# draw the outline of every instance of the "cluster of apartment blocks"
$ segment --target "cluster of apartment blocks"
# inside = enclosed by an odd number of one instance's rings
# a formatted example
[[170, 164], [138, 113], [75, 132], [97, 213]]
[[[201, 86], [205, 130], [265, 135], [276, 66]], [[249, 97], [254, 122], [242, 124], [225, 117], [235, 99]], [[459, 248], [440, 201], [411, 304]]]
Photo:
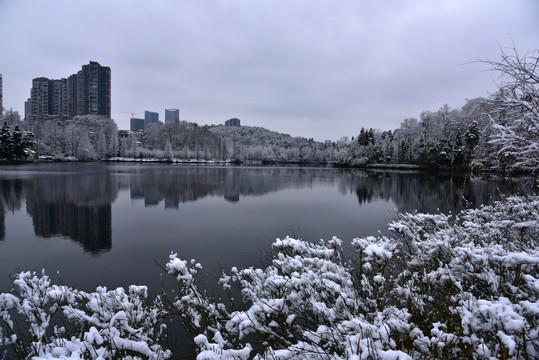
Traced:
[[[151, 123], [159, 123], [159, 113], [150, 111], [145, 111], [145, 118], [136, 118], [132, 117], [130, 120], [130, 131], [142, 131], [146, 130]], [[180, 117], [179, 116], [179, 109], [165, 109], [165, 123], [172, 122], [179, 122]]]
[[71, 119], [75, 116], [91, 114], [111, 117], [111, 71], [110, 67], [101, 66], [98, 62], [90, 61], [89, 65], [83, 65], [81, 70], [67, 78], [57, 79], [50, 79], [43, 77], [33, 78], [30, 97], [25, 104], [25, 119], [30, 120], [39, 120], [56, 119], [60, 120]]
[[[50, 79], [43, 77], [34, 78], [32, 82], [31, 96], [25, 103], [25, 120], [47, 120], [51, 119], [60, 120], [72, 119], [74, 116], [92, 114], [111, 117], [111, 71], [110, 67], [101, 66], [98, 62], [90, 61], [89, 65], [83, 65], [81, 70], [67, 78], [57, 79]], [[145, 110], [145, 118], [131, 118], [130, 131], [145, 131], [149, 124], [159, 122], [159, 113]], [[165, 109], [165, 123], [180, 121], [179, 109]], [[240, 120], [236, 118], [225, 121], [225, 126], [240, 126]], [[2, 74], [0, 74], [0, 111], [3, 107]]]
[[[2, 74], [0, 74], [0, 112], [4, 111], [3, 110], [3, 95], [2, 78]], [[0, 114], [1, 116], [1, 112]]]

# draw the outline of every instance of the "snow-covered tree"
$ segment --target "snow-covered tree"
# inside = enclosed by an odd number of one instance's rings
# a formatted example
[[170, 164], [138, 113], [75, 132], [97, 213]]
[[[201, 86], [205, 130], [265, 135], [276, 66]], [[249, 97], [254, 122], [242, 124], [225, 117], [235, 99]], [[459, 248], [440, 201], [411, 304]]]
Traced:
[[0, 130], [0, 159], [13, 159], [18, 160], [25, 159], [29, 151], [33, 151], [35, 144], [33, 140], [33, 134], [30, 132], [23, 133], [23, 132], [17, 123], [12, 132], [6, 121], [4, 122], [2, 127]]
[[8, 158], [11, 156], [13, 148], [13, 143], [9, 128], [7, 122], [4, 122], [1, 129], [0, 130], [0, 158]]
[[481, 60], [490, 66], [491, 70], [499, 73], [499, 90], [488, 99], [488, 115], [492, 123], [494, 131], [491, 137], [491, 143], [497, 145], [499, 158], [502, 164], [512, 167], [525, 167], [530, 168], [537, 172], [539, 168], [539, 48], [524, 54], [519, 53], [515, 47], [507, 51], [501, 49], [498, 60]]
[[104, 129], [101, 129], [98, 135], [96, 147], [96, 151], [98, 159], [104, 159], [106, 158], [108, 154], [107, 145], [107, 141]]
[[16, 125], [12, 133], [12, 155], [15, 159], [19, 159], [23, 158], [25, 154], [24, 149], [25, 151], [25, 144], [22, 131], [18, 125]]
[[13, 111], [12, 109], [3, 111], [0, 108], [0, 122], [6, 122], [9, 127], [13, 128], [18, 125], [18, 126], [22, 126], [22, 122], [21, 117], [18, 111]]
[[119, 142], [119, 155], [122, 157], [126, 157], [128, 156], [127, 151], [127, 139], [126, 137], [122, 137]]
[[333, 162], [337, 157], [335, 144], [328, 144], [317, 142], [312, 139], [308, 139], [301, 137], [293, 137], [287, 134], [283, 134], [260, 127], [248, 126], [237, 127], [217, 126], [213, 126], [208, 129], [220, 138], [222, 145], [221, 153], [227, 153], [222, 156], [232, 160], [251, 161], [274, 162]]
[[134, 158], [138, 157], [139, 152], [138, 149], [138, 142], [137, 137], [135, 133], [131, 132], [131, 134], [130, 132], [126, 141], [127, 145], [127, 151], [129, 157], [130, 155], [133, 159]]
[[172, 161], [173, 159], [173, 152], [171, 143], [169, 139], [168, 138], [165, 144], [164, 155], [164, 156], [167, 160]]
[[114, 120], [106, 117], [93, 115], [76, 116], [74, 119], [65, 121], [49, 120], [43, 122], [37, 121], [31, 124], [36, 139], [39, 155], [49, 155], [61, 159], [67, 156], [75, 157], [86, 160], [105, 159], [117, 155], [118, 151], [118, 141], [117, 126]]

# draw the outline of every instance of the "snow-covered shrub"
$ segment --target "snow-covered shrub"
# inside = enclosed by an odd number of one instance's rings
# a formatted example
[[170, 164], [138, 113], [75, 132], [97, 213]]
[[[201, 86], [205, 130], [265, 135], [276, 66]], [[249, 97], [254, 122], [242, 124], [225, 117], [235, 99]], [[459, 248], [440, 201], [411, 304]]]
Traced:
[[423, 332], [432, 334], [428, 346], [431, 352], [442, 358], [457, 357], [494, 358], [535, 358], [539, 352], [539, 330], [537, 323], [539, 312], [539, 250], [537, 242], [539, 238], [539, 197], [510, 197], [504, 201], [476, 209], [464, 211], [457, 215], [450, 226], [446, 215], [404, 214], [389, 227], [401, 235], [399, 250], [395, 255], [399, 260], [400, 273], [393, 281], [389, 296], [401, 308], [407, 309], [412, 316], [410, 320], [418, 325]]
[[308, 356], [318, 358], [334, 357], [341, 358], [502, 358], [523, 359], [536, 357], [539, 352], [538, 302], [539, 284], [539, 250], [537, 246], [539, 231], [539, 197], [510, 197], [504, 201], [477, 209], [463, 211], [453, 219], [449, 215], [403, 214], [389, 228], [399, 236], [392, 238], [382, 236], [354, 239], [352, 243], [357, 255], [352, 262], [345, 261], [341, 254], [341, 242], [337, 238], [316, 244], [289, 238], [278, 240], [273, 245], [275, 252], [270, 264], [264, 268], [232, 269], [231, 275], [224, 275], [221, 281], [225, 287], [237, 286], [244, 298], [244, 306], [232, 313], [226, 325], [227, 333], [238, 336], [240, 340], [255, 339], [263, 345], [260, 357], [290, 358]]
[[[161, 297], [149, 298], [145, 287], [130, 287], [128, 292], [120, 288], [112, 291], [101, 288], [90, 294], [62, 286], [52, 285], [47, 276], [24, 272], [15, 279], [13, 292], [0, 294], [0, 347], [9, 347], [21, 358], [81, 357], [86, 358], [166, 358], [172, 354], [161, 345], [160, 338], [167, 317], [173, 316], [192, 332], [199, 359], [293, 359], [297, 358], [334, 359], [495, 359], [530, 359], [539, 357], [539, 246], [539, 196], [509, 198], [494, 205], [463, 211], [457, 215], [401, 214], [390, 226], [396, 237], [379, 236], [353, 239], [352, 244], [355, 254], [350, 260], [343, 256], [341, 240], [335, 238], [315, 244], [287, 237], [274, 242], [268, 266], [234, 269], [222, 275], [220, 283], [233, 299], [229, 306], [219, 303], [199, 288], [197, 278], [202, 268], [195, 260], [185, 261], [172, 254], [165, 268], [175, 279], [177, 290], [161, 301]], [[55, 316], [66, 321], [64, 326], [53, 325]]]
[[[273, 246], [275, 253], [271, 264], [264, 269], [251, 268], [239, 270], [234, 268], [231, 275], [225, 275], [221, 280], [225, 287], [238, 286], [245, 302], [241, 310], [233, 312], [226, 325], [226, 330], [242, 339], [256, 339], [263, 349], [258, 357], [286, 359], [300, 357], [328, 358], [375, 357], [409, 358], [405, 353], [396, 349], [397, 345], [391, 337], [392, 333], [409, 333], [412, 329], [407, 322], [408, 314], [391, 306], [383, 306], [381, 302], [364, 294], [374, 295], [376, 289], [383, 289], [384, 278], [379, 272], [391, 257], [391, 252], [380, 247], [366, 245], [362, 250], [365, 273], [358, 279], [351, 263], [345, 260], [342, 254], [341, 242], [338, 238], [314, 244], [288, 237], [282, 240], [277, 239]], [[368, 260], [372, 262], [373, 266], [367, 265]]]
[[177, 293], [171, 299], [171, 305], [169, 311], [182, 319], [183, 324], [189, 331], [207, 336], [212, 336], [221, 330], [223, 321], [228, 315], [225, 305], [216, 302], [204, 291], [198, 287], [197, 276], [198, 272], [202, 269], [201, 265], [193, 260], [189, 262], [179, 259], [176, 254], [170, 254], [169, 261], [166, 265], [166, 271], [176, 279], [177, 289]]
[[0, 294], [0, 317], [2, 324], [0, 331], [0, 346], [11, 348], [12, 354], [22, 359], [59, 358], [74, 358], [97, 359], [115, 358], [150, 359], [164, 359], [170, 357], [170, 351], [163, 349], [158, 342], [164, 329], [160, 322], [163, 314], [163, 307], [158, 298], [154, 302], [149, 301], [146, 286], [130, 286], [127, 292], [122, 288], [111, 290], [101, 287], [97, 288], [96, 292], [88, 293], [65, 286], [51, 284], [50, 278], [43, 273], [40, 277], [34, 272], [20, 272], [13, 281], [14, 287], [11, 293]]

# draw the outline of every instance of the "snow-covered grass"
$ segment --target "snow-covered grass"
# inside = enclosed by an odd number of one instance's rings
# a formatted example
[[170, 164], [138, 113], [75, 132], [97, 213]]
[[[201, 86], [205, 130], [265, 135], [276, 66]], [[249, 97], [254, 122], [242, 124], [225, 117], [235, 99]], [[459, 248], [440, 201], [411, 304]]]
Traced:
[[539, 246], [539, 197], [511, 197], [494, 205], [462, 211], [453, 218], [447, 215], [403, 214], [388, 226], [396, 235], [358, 238], [351, 241], [356, 255], [351, 261], [342, 256], [342, 241], [336, 238], [315, 244], [289, 237], [275, 240], [268, 264], [262, 267], [234, 268], [222, 275], [219, 282], [232, 299], [227, 305], [217, 301], [198, 287], [202, 266], [194, 260], [186, 261], [172, 253], [165, 269], [175, 280], [177, 290], [151, 297], [143, 286], [112, 290], [100, 288], [91, 293], [53, 284], [45, 274], [22, 272], [15, 277], [12, 292], [0, 294], [0, 344], [21, 358], [168, 358], [171, 354], [162, 338], [168, 318], [173, 317], [190, 331], [200, 359], [330, 358], [371, 359], [530, 359], [539, 357]]

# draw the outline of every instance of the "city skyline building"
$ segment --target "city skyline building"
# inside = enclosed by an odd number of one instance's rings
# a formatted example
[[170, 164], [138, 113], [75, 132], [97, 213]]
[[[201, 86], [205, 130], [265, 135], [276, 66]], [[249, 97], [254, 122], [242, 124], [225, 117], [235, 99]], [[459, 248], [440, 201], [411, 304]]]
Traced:
[[52, 80], [50, 81], [49, 86], [51, 87], [49, 91], [53, 94], [49, 96], [49, 105], [51, 108], [48, 110], [53, 112], [51, 114], [57, 115], [61, 117], [67, 117], [68, 111], [67, 113], [68, 105], [67, 79], [63, 78], [62, 79]]
[[24, 107], [24, 117], [25, 119], [29, 119], [32, 112], [32, 103], [31, 99], [29, 99], [25, 102]]
[[67, 111], [69, 99], [67, 97], [67, 79], [50, 79], [42, 77], [32, 79], [32, 86], [30, 98], [25, 104], [25, 118], [33, 120], [62, 119], [66, 119], [68, 116]]
[[111, 72], [110, 67], [101, 66], [98, 62], [90, 61], [88, 65], [83, 65], [81, 70], [67, 78], [55, 79], [49, 79], [45, 77], [40, 77], [32, 79], [32, 86], [29, 99], [25, 104], [25, 119], [38, 120], [57, 119], [61, 120], [70, 119], [78, 115], [99, 115], [111, 118]]
[[232, 118], [226, 121], [225, 122], [225, 126], [230, 127], [240, 127], [240, 120], [237, 118]]
[[158, 123], [159, 121], [159, 113], [150, 111], [145, 111], [145, 116], [144, 120], [145, 120], [144, 126], [144, 130], [146, 130], [151, 123]]
[[131, 118], [130, 121], [130, 131], [137, 132], [145, 129], [145, 119], [141, 118]]
[[90, 61], [89, 65], [83, 65], [81, 70], [77, 74], [77, 115], [84, 115], [88, 114], [95, 115], [103, 115], [110, 118], [111, 114], [111, 71], [110, 67], [101, 66], [98, 62]]
[[0, 74], [0, 112], [4, 111], [3, 110], [3, 78], [1, 72]]
[[179, 116], [179, 109], [167, 109], [169, 108], [165, 109], [165, 123], [167, 123], [173, 121], [179, 122], [180, 117]]
[[39, 77], [32, 80], [32, 86], [31, 90], [30, 99], [28, 100], [30, 113], [25, 115], [33, 120], [46, 118], [51, 114], [49, 110], [49, 79], [44, 77]]
[[77, 97], [78, 85], [78, 78], [77, 74], [73, 74], [67, 78], [67, 87], [68, 107], [67, 111], [69, 119], [77, 115], [78, 111], [78, 101]]

